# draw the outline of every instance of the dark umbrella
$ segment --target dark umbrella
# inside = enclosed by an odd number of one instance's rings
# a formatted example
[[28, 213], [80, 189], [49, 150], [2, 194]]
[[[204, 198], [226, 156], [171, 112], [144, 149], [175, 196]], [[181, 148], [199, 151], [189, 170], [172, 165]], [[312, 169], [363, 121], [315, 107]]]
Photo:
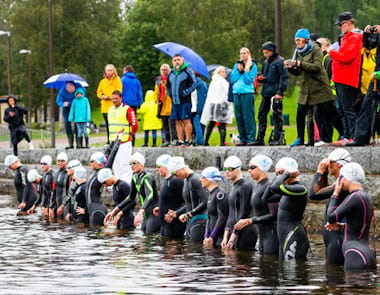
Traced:
[[209, 64], [211, 65], [207, 65], [208, 72], [211, 77], [215, 71], [218, 67], [223, 66], [225, 68], [226, 72], [226, 79], [229, 81], [230, 80], [230, 76], [232, 71], [232, 69], [219, 64]]
[[50, 77], [43, 83], [46, 88], [61, 88], [65, 86], [67, 82], [73, 82], [77, 86], [88, 87], [88, 84], [86, 80], [82, 77], [76, 74], [70, 73], [60, 73], [62, 74], [57, 74]]
[[203, 76], [209, 79], [210, 78], [205, 61], [204, 62], [203, 58], [190, 48], [178, 43], [172, 42], [166, 42], [162, 43], [156, 44], [152, 46], [169, 56], [172, 57], [176, 54], [182, 55], [185, 60], [193, 70], [197, 72]]

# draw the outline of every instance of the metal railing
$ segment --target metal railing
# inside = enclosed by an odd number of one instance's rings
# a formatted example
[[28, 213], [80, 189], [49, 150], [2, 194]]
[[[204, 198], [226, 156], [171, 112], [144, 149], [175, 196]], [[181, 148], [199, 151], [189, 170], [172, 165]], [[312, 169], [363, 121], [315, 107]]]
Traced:
[[[26, 128], [27, 132], [31, 139], [35, 141], [36, 140], [41, 140], [41, 141], [45, 140], [49, 140], [51, 137], [51, 132], [50, 130], [42, 129], [36, 129]], [[10, 142], [10, 133], [7, 125], [0, 125], [0, 142]], [[65, 135], [62, 133], [56, 132], [55, 134], [58, 136]]]

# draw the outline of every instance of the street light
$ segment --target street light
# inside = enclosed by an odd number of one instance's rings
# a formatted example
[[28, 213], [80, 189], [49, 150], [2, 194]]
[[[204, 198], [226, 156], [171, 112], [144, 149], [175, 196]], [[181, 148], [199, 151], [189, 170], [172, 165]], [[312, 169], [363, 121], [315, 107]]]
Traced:
[[8, 36], [8, 94], [12, 93], [12, 63], [11, 46], [11, 32], [9, 31], [4, 31], [0, 30], [0, 36]]
[[28, 121], [31, 126], [32, 120], [32, 70], [31, 68], [32, 64], [31, 60], [31, 56], [32, 50], [22, 49], [19, 51], [19, 54], [27, 54], [28, 74], [28, 90], [29, 94], [28, 101]]

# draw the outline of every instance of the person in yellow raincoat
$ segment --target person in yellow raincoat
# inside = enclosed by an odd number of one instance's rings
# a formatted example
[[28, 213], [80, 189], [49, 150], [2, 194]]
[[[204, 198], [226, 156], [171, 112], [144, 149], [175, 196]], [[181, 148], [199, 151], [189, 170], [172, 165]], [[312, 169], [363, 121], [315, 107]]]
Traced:
[[162, 129], [162, 120], [157, 117], [158, 111], [158, 105], [154, 95], [154, 91], [148, 90], [146, 93], [144, 102], [141, 106], [137, 111], [138, 114], [142, 114], [143, 116], [144, 143], [141, 147], [148, 147], [149, 137], [149, 131], [152, 131], [152, 140], [153, 142], [152, 147], [156, 147], [157, 135], [157, 131]]
[[122, 92], [122, 85], [120, 77], [118, 75], [116, 68], [113, 64], [107, 64], [105, 67], [105, 72], [104, 77], [99, 83], [97, 91], [97, 96], [101, 101], [101, 112], [105, 121], [106, 125], [107, 137], [107, 144], [109, 144], [109, 136], [108, 113], [108, 109], [113, 106], [112, 99], [112, 92], [116, 90]]

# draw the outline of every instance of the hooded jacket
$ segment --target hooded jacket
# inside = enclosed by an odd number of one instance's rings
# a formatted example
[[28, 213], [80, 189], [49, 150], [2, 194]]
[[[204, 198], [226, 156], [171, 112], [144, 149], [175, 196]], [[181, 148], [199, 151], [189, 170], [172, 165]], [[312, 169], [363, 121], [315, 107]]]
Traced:
[[84, 91], [82, 88], [78, 88], [75, 92], [75, 97], [78, 93], [82, 93], [82, 97], [77, 97], [73, 100], [69, 115], [68, 121], [71, 122], [86, 122], [86, 123], [91, 121], [91, 110], [90, 105], [88, 99], [85, 95]]
[[262, 74], [266, 78], [260, 82], [263, 83], [261, 92], [262, 96], [267, 97], [271, 97], [277, 94], [283, 96], [288, 84], [288, 74], [286, 69], [284, 66], [284, 57], [279, 56], [275, 51], [272, 56], [268, 59], [264, 59], [262, 70]]
[[[99, 84], [97, 91], [97, 97], [102, 100], [101, 101], [101, 113], [107, 113], [109, 108], [113, 105], [111, 97], [113, 91], [118, 90], [122, 93], [122, 85], [121, 80], [119, 76], [114, 75], [110, 78], [105, 77], [105, 78], [100, 81]], [[109, 97], [105, 100], [101, 98], [103, 94]]]
[[135, 73], [133, 72], [126, 72], [122, 78], [121, 80], [122, 84], [122, 90], [123, 104], [134, 107], [141, 107], [139, 106], [143, 103], [143, 99], [142, 88], [140, 81], [137, 78]]
[[[8, 124], [9, 129], [15, 129], [21, 126], [25, 126], [25, 123], [22, 116], [27, 115], [28, 111], [25, 108], [15, 105], [15, 107], [11, 107], [9, 104], [9, 107], [5, 109], [4, 114], [4, 121], [8, 123], [9, 125]], [[10, 112], [15, 112], [15, 114], [14, 116], [10, 116]], [[16, 104], [16, 99], [15, 102]]]
[[158, 109], [158, 105], [155, 98], [154, 93], [152, 90], [148, 90], [146, 93], [145, 97], [145, 101], [137, 111], [138, 113], [143, 115], [143, 130], [158, 130], [162, 128], [162, 120], [157, 117]]
[[174, 69], [169, 73], [168, 78], [167, 88], [169, 96], [172, 98], [172, 104], [191, 103], [191, 92], [195, 90], [197, 82], [194, 73], [188, 67], [187, 63], [184, 63], [179, 71]]

